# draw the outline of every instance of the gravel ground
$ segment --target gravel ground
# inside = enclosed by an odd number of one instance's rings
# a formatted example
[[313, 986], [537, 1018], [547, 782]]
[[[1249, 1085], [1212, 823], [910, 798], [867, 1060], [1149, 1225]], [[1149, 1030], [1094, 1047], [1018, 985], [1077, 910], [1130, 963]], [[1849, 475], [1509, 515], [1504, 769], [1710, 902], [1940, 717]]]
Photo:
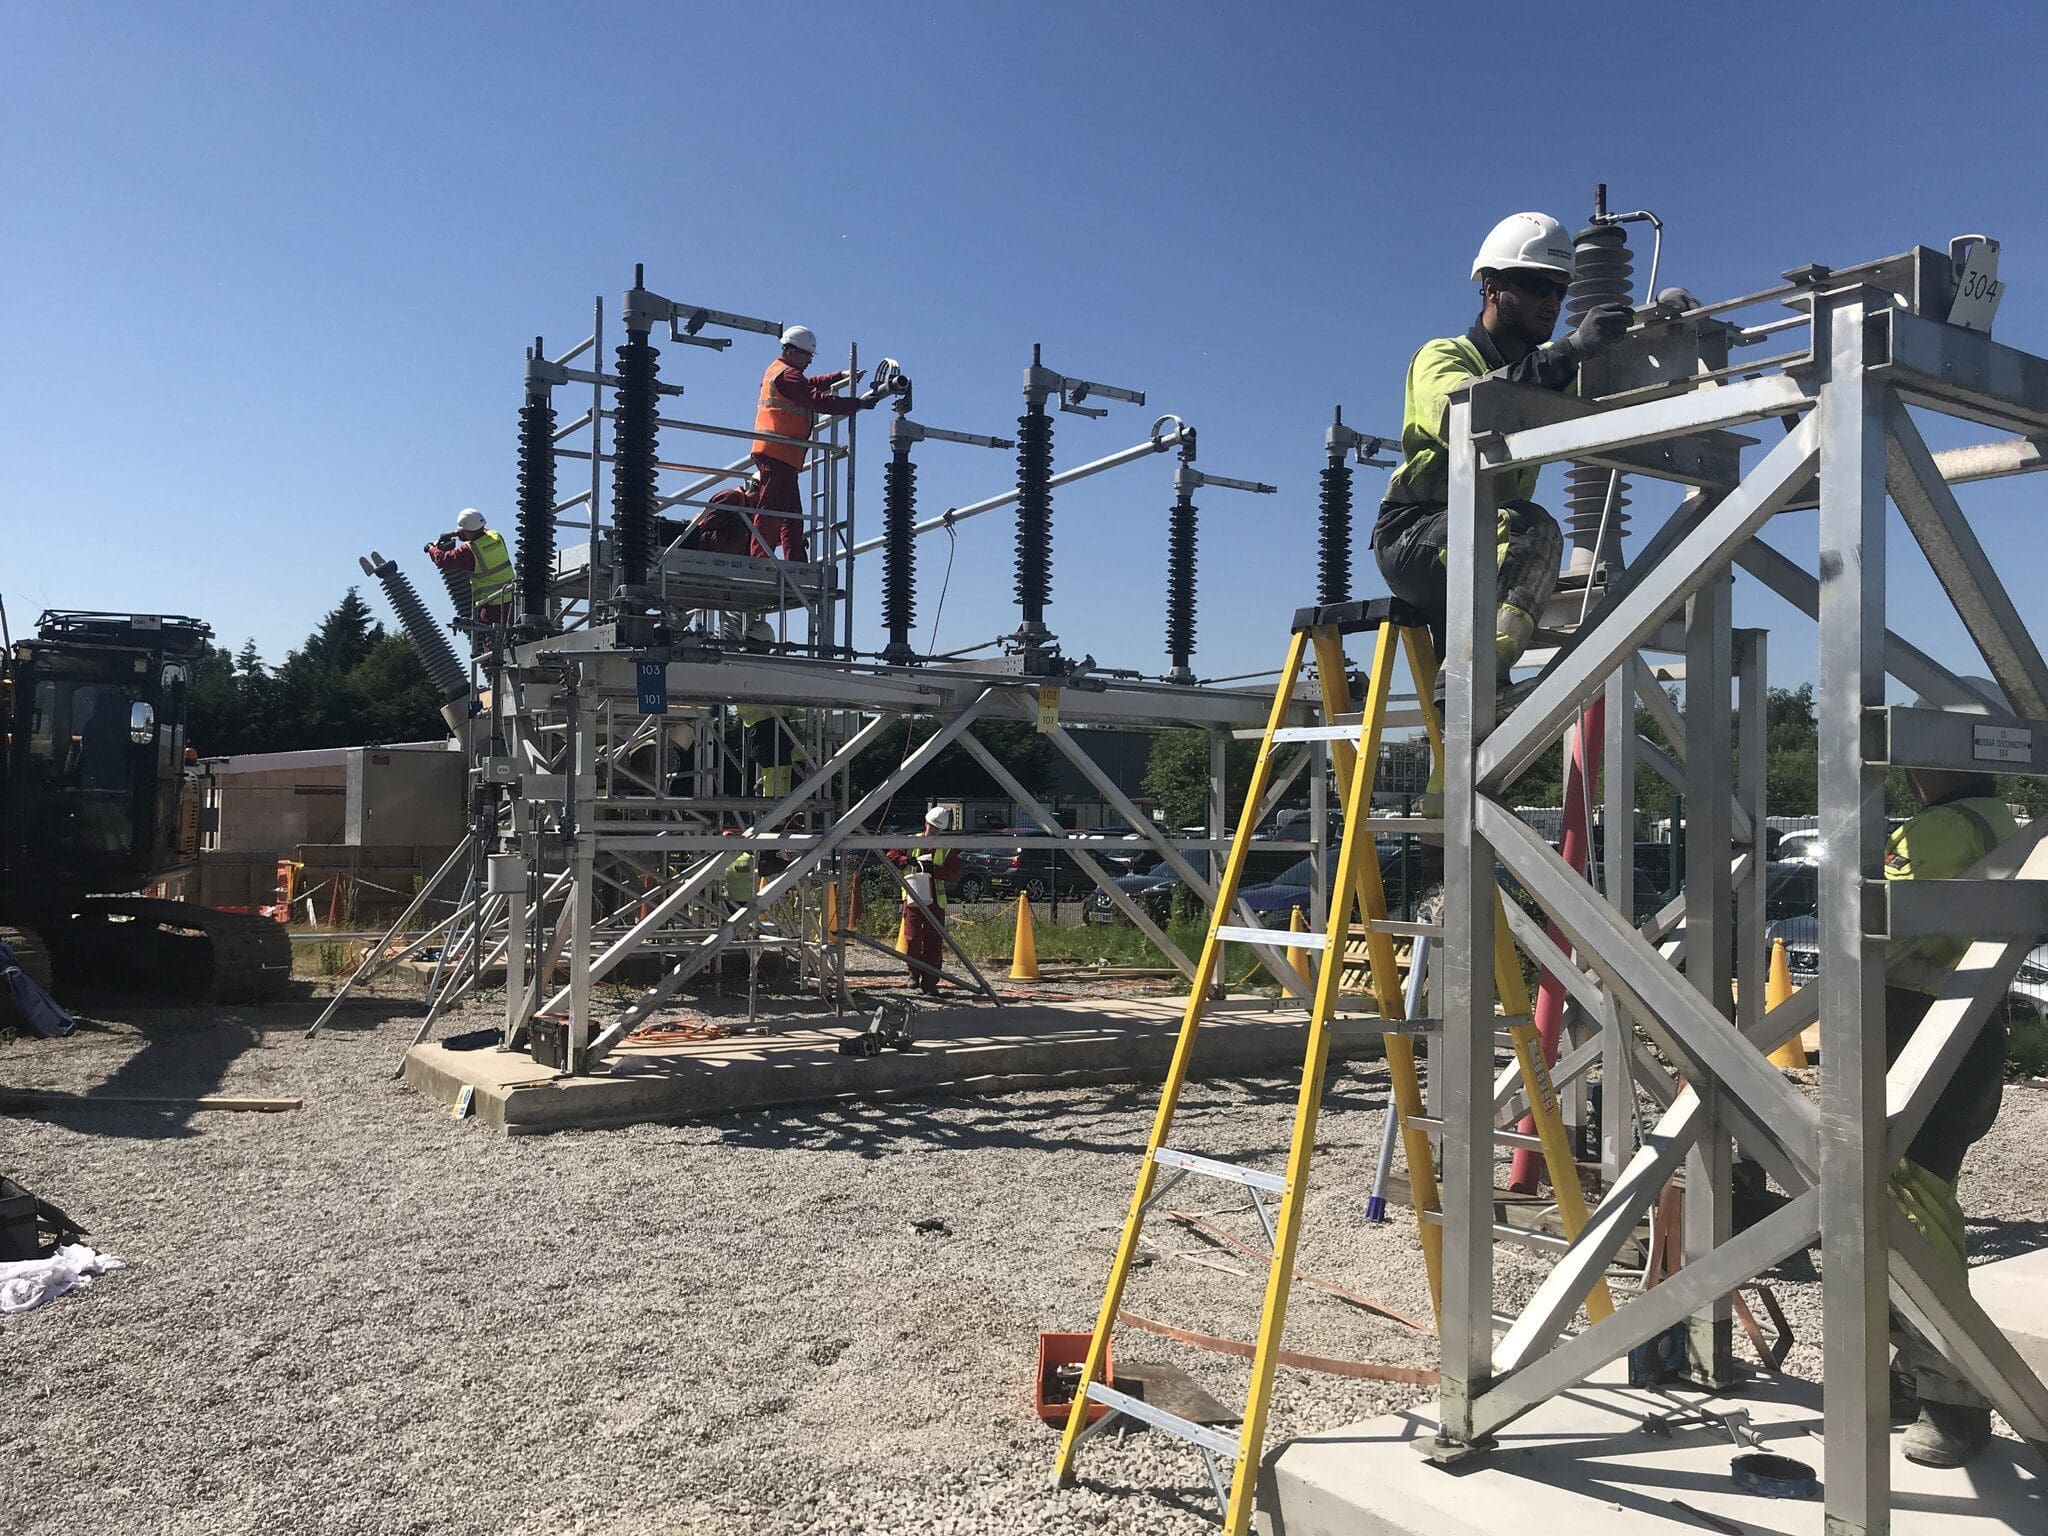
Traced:
[[[0, 1078], [13, 1085], [120, 1093], [301, 1094], [304, 1110], [270, 1116], [103, 1107], [0, 1120], [0, 1165], [77, 1215], [131, 1268], [0, 1331], [0, 1531], [93, 1532], [1196, 1532], [1214, 1529], [1206, 1479], [1195, 1456], [1153, 1434], [1090, 1444], [1079, 1490], [1049, 1488], [1054, 1436], [1026, 1406], [1036, 1332], [1090, 1323], [1154, 1102], [1150, 1089], [1097, 1089], [856, 1106], [513, 1141], [458, 1122], [390, 1077], [414, 1018], [388, 1001], [350, 1009], [332, 1034], [304, 1042], [308, 1005], [237, 1014], [100, 1009], [68, 1041], [0, 1043]], [[1386, 1097], [1378, 1069], [1358, 1066], [1332, 1078], [1302, 1266], [1421, 1317], [1429, 1305], [1411, 1225], [1359, 1222]], [[2048, 1093], [2019, 1088], [1965, 1179], [1977, 1243], [1990, 1256], [2041, 1244], [2048, 1227], [2038, 1148], [2048, 1135]], [[1255, 1330], [1259, 1280], [1234, 1256], [1162, 1223], [1126, 1303], [1145, 1315], [1243, 1339]], [[1271, 1079], [1191, 1088], [1176, 1143], [1273, 1167], [1284, 1154], [1292, 1087]], [[1428, 1366], [1431, 1341], [1297, 1287], [1287, 1341], [1298, 1350]], [[1403, 1406], [1417, 1390], [1282, 1370], [1273, 1438]], [[1120, 1359], [1179, 1363], [1226, 1400], [1242, 1392], [1236, 1364], [1126, 1329]], [[1804, 1339], [1792, 1367], [1817, 1372], [1817, 1286], [1789, 1277], [1779, 1290]], [[1190, 1201], [1248, 1240], [1256, 1221], [1203, 1188]], [[1503, 1300], [1527, 1291], [1534, 1266], [1503, 1250]]]

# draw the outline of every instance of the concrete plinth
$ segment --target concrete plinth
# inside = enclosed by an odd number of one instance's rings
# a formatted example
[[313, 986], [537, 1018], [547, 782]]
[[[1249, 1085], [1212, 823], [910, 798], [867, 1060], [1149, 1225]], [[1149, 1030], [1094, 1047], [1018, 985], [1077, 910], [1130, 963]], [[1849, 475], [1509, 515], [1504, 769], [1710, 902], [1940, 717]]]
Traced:
[[[1745, 1408], [1767, 1451], [1805, 1461], [1825, 1481], [1819, 1385], [1780, 1378], [1760, 1380], [1740, 1392], [1710, 1398], [1691, 1390], [1666, 1394], [1591, 1383], [1546, 1403], [1501, 1433], [1499, 1447], [1446, 1469], [1424, 1460], [1418, 1445], [1434, 1435], [1434, 1404], [1288, 1442], [1270, 1462], [1262, 1479], [1261, 1506], [1270, 1536], [1685, 1536], [1737, 1529], [1749, 1536], [1821, 1536], [1821, 1501], [1772, 1499], [1737, 1491], [1729, 1473], [1736, 1448], [1725, 1433], [1705, 1428], [1679, 1428], [1666, 1438], [1641, 1431], [1641, 1421], [1683, 1399], [1720, 1411]], [[2048, 1484], [2039, 1461], [2020, 1443], [2000, 1437], [1971, 1468], [1940, 1473], [1904, 1461], [1895, 1432], [1891, 1467], [1893, 1536], [1991, 1536], [2048, 1531]]]
[[2044, 1381], [2048, 1381], [2048, 1248], [1973, 1268], [1970, 1274], [1970, 1287], [1977, 1301]]
[[[1162, 997], [927, 1009], [915, 1014], [916, 1049], [859, 1059], [840, 1054], [837, 1044], [865, 1022], [852, 1014], [834, 1027], [787, 1028], [714, 1040], [626, 1047], [607, 1058], [596, 1075], [570, 1078], [534, 1064], [526, 1055], [495, 1050], [452, 1051], [434, 1043], [414, 1048], [406, 1057], [403, 1076], [410, 1085], [452, 1106], [465, 1086], [474, 1086], [473, 1114], [483, 1125], [518, 1134], [684, 1119], [746, 1110], [925, 1092], [994, 1093], [1073, 1082], [1154, 1081], [1164, 1077], [1185, 1005], [1183, 999]], [[1304, 1010], [1248, 999], [1212, 1004], [1204, 1019], [1193, 1066], [1196, 1077], [1299, 1069], [1306, 1040]], [[1382, 1046], [1372, 1018], [1345, 1018], [1333, 1026], [1332, 1059], [1378, 1055]]]

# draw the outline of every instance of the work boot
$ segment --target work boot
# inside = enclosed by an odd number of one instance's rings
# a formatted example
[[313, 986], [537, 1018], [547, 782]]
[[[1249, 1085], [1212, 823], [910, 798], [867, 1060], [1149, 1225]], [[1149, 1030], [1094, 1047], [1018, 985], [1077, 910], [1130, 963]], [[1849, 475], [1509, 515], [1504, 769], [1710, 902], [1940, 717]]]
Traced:
[[1991, 1439], [1990, 1408], [1922, 1400], [1919, 1417], [1905, 1430], [1901, 1450], [1909, 1461], [1929, 1468], [1952, 1469], [1967, 1465], [1983, 1451]]

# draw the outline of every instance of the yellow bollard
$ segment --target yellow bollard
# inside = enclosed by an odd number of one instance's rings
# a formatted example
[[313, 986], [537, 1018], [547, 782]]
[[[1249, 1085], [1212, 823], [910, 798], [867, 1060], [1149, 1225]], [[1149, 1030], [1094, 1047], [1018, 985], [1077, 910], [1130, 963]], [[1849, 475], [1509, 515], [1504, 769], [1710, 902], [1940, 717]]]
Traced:
[[[1286, 953], [1287, 960], [1306, 986], [1314, 987], [1314, 979], [1308, 958], [1309, 950], [1301, 947], [1290, 947]], [[1290, 933], [1304, 933], [1308, 931], [1308, 924], [1303, 910], [1297, 906], [1292, 909], [1289, 926]]]
[[[1795, 990], [1791, 981], [1785, 946], [1782, 939], [1774, 939], [1772, 945], [1765, 996], [1766, 1013], [1792, 996]], [[1771, 1054], [1770, 1062], [1783, 1068], [1804, 1068], [1810, 1064], [1801, 1036], [1795, 1035]]]
[[1039, 972], [1028, 895], [1019, 895], [1010, 979], [1022, 980], [1039, 978]]

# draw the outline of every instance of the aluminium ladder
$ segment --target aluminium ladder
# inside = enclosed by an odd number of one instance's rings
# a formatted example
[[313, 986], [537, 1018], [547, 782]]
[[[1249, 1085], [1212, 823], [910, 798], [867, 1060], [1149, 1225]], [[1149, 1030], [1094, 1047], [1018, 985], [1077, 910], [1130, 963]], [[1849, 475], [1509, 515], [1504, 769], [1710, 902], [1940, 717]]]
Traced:
[[[1382, 599], [1299, 610], [1202, 948], [1139, 1176], [1056, 1460], [1056, 1482], [1070, 1483], [1078, 1444], [1122, 1415], [1189, 1442], [1201, 1455], [1222, 1506], [1227, 1536], [1244, 1536], [1249, 1527], [1301, 1222], [1330, 1042], [1351, 940], [1364, 938], [1378, 1016], [1389, 1022], [1384, 1045], [1434, 1309], [1441, 1306], [1442, 1220], [1436, 1170], [1411, 1039], [1430, 1022], [1409, 1018], [1397, 972], [1394, 937], [1435, 935], [1436, 925], [1389, 921], [1370, 811], [1397, 650], [1403, 650], [1438, 770], [1443, 752], [1441, 724], [1431, 700], [1437, 665], [1420, 613], [1394, 599]], [[1105, 1386], [1099, 1378], [1147, 1213], [1171, 1187], [1192, 1174], [1243, 1188], [1273, 1247], [1242, 1427], [1235, 1439]], [[1306, 949], [1317, 955], [1302, 1071], [1286, 1170], [1283, 1176], [1205, 1158], [1167, 1144], [1224, 944], [1232, 943], [1275, 950]], [[1327, 741], [1342, 794], [1344, 820], [1325, 930], [1321, 935], [1233, 924], [1230, 920], [1279, 743]], [[1567, 1237], [1575, 1239], [1588, 1218], [1578, 1171], [1533, 1021], [1520, 965], [1504, 921], [1496, 930], [1495, 972], [1508, 1034], [1539, 1129], [1539, 1138]], [[1343, 637], [1370, 629], [1377, 634], [1362, 711], [1355, 719]], [[1286, 726], [1305, 661], [1312, 654], [1324, 725]], [[1586, 1299], [1587, 1313], [1595, 1322], [1613, 1310], [1604, 1277]], [[1236, 1463], [1226, 1491], [1221, 1462]], [[1110, 1410], [1089, 1424], [1090, 1403]]]

